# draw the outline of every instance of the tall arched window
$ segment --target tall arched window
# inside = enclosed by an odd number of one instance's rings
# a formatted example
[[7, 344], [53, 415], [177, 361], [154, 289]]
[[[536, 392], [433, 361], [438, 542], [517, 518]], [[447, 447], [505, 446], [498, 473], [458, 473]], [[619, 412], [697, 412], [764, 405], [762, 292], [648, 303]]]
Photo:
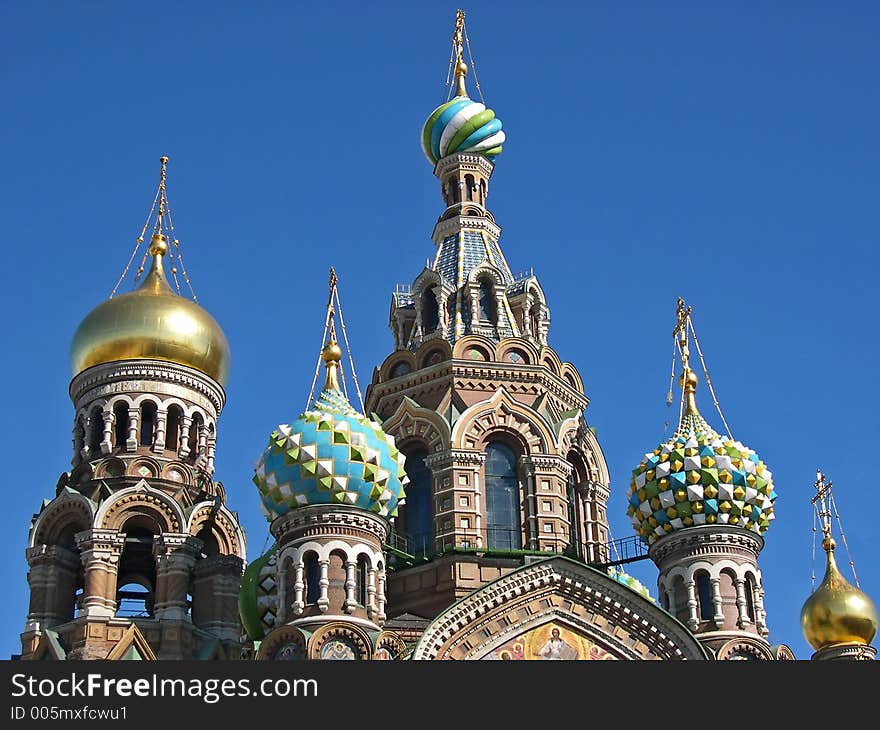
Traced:
[[155, 403], [151, 401], [144, 401], [140, 410], [140, 446], [152, 446], [156, 423], [157, 407]]
[[746, 610], [748, 618], [754, 623], [756, 619], [754, 600], [754, 596], [756, 588], [754, 576], [750, 573], [747, 573], [744, 589], [745, 590]]
[[435, 331], [439, 324], [439, 308], [436, 296], [432, 288], [426, 288], [422, 295], [422, 325], [424, 333], [429, 333]]
[[100, 445], [103, 438], [103, 425], [102, 410], [100, 406], [96, 406], [91, 412], [89, 419], [89, 452], [92, 457], [100, 453]]
[[475, 184], [473, 175], [466, 175], [465, 180], [466, 200], [471, 201], [474, 199], [473, 195], [475, 187]]
[[516, 456], [510, 448], [500, 443], [490, 443], [486, 449], [485, 472], [486, 514], [488, 547], [502, 549], [521, 549], [522, 541]]
[[196, 413], [193, 417], [189, 431], [188, 443], [189, 449], [189, 458], [192, 462], [196, 461], [199, 455], [199, 448], [201, 433], [204, 426], [204, 420], [200, 413]]
[[166, 426], [166, 434], [165, 449], [176, 452], [179, 448], [179, 440], [183, 414], [182, 410], [178, 405], [173, 405], [168, 408], [168, 412]]
[[128, 437], [129, 421], [129, 409], [127, 403], [120, 401], [113, 406], [114, 422], [114, 430], [115, 446], [118, 448], [124, 448]]
[[492, 284], [489, 280], [482, 278], [479, 283], [479, 307], [480, 319], [489, 321], [495, 323], [495, 302]]
[[367, 600], [368, 563], [368, 558], [362, 554], [357, 557], [356, 578], [356, 602], [362, 606], [366, 606]]
[[412, 554], [420, 556], [426, 554], [430, 549], [433, 543], [432, 486], [432, 473], [425, 463], [428, 452], [424, 449], [417, 449], [407, 455], [404, 467], [410, 481], [406, 488], [406, 503], [400, 508], [403, 512], [403, 526], [408, 538], [408, 549]]
[[702, 572], [697, 575], [696, 580], [699, 603], [700, 620], [712, 620], [714, 613], [714, 609], [712, 597], [712, 593], [708, 573]]
[[320, 567], [317, 554], [314, 552], [308, 552], [304, 559], [304, 567], [306, 587], [305, 603], [309, 604], [316, 604], [320, 596]]

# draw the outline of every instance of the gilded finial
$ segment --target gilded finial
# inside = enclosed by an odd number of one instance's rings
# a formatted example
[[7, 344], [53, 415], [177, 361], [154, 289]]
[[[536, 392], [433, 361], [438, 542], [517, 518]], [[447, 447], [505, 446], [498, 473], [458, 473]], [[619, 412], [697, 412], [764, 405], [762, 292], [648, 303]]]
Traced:
[[161, 165], [159, 191], [158, 195], [159, 199], [159, 205], [155, 229], [152, 237], [149, 252], [152, 257], [163, 256], [167, 253], [168, 248], [166, 238], [162, 233], [164, 217], [166, 213], [167, 201], [165, 189], [166, 187], [166, 180], [167, 164], [169, 161], [169, 156], [161, 156], [160, 161]]
[[455, 49], [456, 56], [454, 73], [456, 82], [456, 96], [468, 97], [465, 81], [468, 70], [468, 67], [464, 60], [464, 46], [463, 33], [465, 13], [462, 9], [457, 9], [455, 30], [452, 39]]
[[338, 375], [338, 370], [342, 355], [342, 351], [336, 339], [335, 316], [333, 301], [338, 278], [333, 267], [330, 267], [328, 310], [328, 330], [327, 341], [323, 347], [321, 355], [326, 367], [326, 374], [324, 390], [340, 390]]
[[697, 375], [691, 368], [689, 362], [690, 355], [688, 331], [689, 321], [692, 308], [686, 305], [683, 299], [679, 297], [677, 302], [676, 325], [673, 331], [673, 336], [677, 338], [682, 361], [683, 370], [678, 382], [685, 393], [685, 415], [698, 415], [695, 396], [698, 379]]

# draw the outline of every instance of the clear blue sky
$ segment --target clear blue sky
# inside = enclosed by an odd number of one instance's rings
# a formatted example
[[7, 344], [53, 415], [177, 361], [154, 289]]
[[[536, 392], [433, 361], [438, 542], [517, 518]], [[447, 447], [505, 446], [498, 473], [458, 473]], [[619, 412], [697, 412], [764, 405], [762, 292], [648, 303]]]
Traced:
[[[592, 401], [586, 416], [597, 429], [613, 477], [609, 516], [615, 538], [631, 534], [624, 507], [628, 474], [664, 436], [665, 404], [676, 296], [687, 298], [720, 400], [735, 437], [757, 450], [773, 471], [780, 497], [761, 559], [771, 640], [789, 644], [801, 659], [812, 653], [799, 631], [799, 607], [810, 592], [812, 483], [819, 465], [833, 480], [862, 587], [880, 603], [873, 461], [878, 439], [876, 372], [880, 101], [877, 94], [879, 7], [876, 3], [476, 2], [466, 7], [471, 41], [485, 98], [503, 120], [508, 139], [493, 176], [489, 203], [504, 231], [501, 242], [513, 270], [534, 266], [552, 306], [551, 345], [580, 370]], [[124, 266], [153, 197], [160, 155], [170, 155], [168, 191], [187, 266], [200, 301], [224, 327], [233, 352], [227, 404], [220, 422], [216, 467], [248, 534], [250, 559], [257, 557], [267, 534], [250, 475], [271, 429], [303, 411], [320, 341], [328, 266], [339, 272], [343, 309], [363, 387], [394, 344], [387, 326], [390, 294], [396, 282], [411, 282], [434, 250], [430, 233], [442, 206], [437, 183], [418, 145], [424, 117], [442, 100], [455, 3], [23, 2], [0, 6], [3, 166], [0, 196], [7, 255], [2, 271], [5, 323], [0, 440], [6, 472], [0, 546], [3, 550], [0, 657], [17, 651], [27, 602], [25, 549], [29, 520], [70, 464], [73, 409], [68, 396], [70, 340], [79, 321], [108, 294]], [[656, 570], [642, 562], [632, 571], [656, 593]], [[698, 395], [705, 416], [721, 428], [705, 389]]]

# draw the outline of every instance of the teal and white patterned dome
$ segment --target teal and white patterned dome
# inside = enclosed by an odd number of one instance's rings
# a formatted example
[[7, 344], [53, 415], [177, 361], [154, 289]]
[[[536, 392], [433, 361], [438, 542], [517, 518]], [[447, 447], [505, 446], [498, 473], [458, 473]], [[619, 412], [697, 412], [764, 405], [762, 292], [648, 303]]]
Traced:
[[763, 535], [774, 517], [774, 502], [776, 498], [771, 472], [757, 454], [740, 442], [718, 434], [693, 407], [686, 412], [673, 438], [645, 455], [638, 467], [634, 469], [627, 495], [629, 504], [627, 512], [637, 533], [648, 543], [676, 530], [711, 524], [738, 526]]
[[254, 481], [260, 491], [262, 510], [269, 520], [301, 507], [320, 504], [337, 504], [358, 507], [386, 518], [396, 517], [398, 504], [404, 500], [404, 487], [408, 480], [403, 467], [405, 458], [396, 447], [393, 436], [385, 434], [378, 423], [357, 412], [338, 388], [325, 388], [311, 410], [304, 413], [293, 423], [279, 425], [271, 434], [268, 445], [256, 465]]
[[459, 95], [435, 109], [425, 122], [422, 132], [422, 150], [433, 165], [440, 159], [451, 154], [460, 152], [481, 153], [492, 160], [501, 152], [505, 137], [500, 118], [496, 118], [494, 111], [466, 96]]

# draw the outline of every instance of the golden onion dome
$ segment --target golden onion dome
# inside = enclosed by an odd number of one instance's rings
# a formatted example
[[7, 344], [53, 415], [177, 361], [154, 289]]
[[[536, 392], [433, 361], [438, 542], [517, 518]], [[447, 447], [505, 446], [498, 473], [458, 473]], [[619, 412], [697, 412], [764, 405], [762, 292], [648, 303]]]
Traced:
[[822, 544], [827, 553], [827, 569], [821, 585], [805, 602], [801, 612], [801, 623], [804, 636], [813, 648], [817, 650], [834, 645], [846, 644], [869, 645], [878, 628], [878, 615], [876, 607], [870, 598], [862, 591], [849, 583], [840, 572], [833, 555], [835, 541], [828, 536]]
[[153, 237], [150, 250], [153, 260], [149, 272], [138, 289], [106, 300], [90, 312], [78, 327], [71, 346], [71, 367], [74, 376], [90, 367], [109, 362], [133, 359], [156, 359], [193, 367], [224, 386], [227, 380], [230, 356], [227, 340], [221, 328], [211, 315], [196, 303], [175, 293], [166, 279], [162, 263], [167, 247], [165, 236], [157, 233]]

